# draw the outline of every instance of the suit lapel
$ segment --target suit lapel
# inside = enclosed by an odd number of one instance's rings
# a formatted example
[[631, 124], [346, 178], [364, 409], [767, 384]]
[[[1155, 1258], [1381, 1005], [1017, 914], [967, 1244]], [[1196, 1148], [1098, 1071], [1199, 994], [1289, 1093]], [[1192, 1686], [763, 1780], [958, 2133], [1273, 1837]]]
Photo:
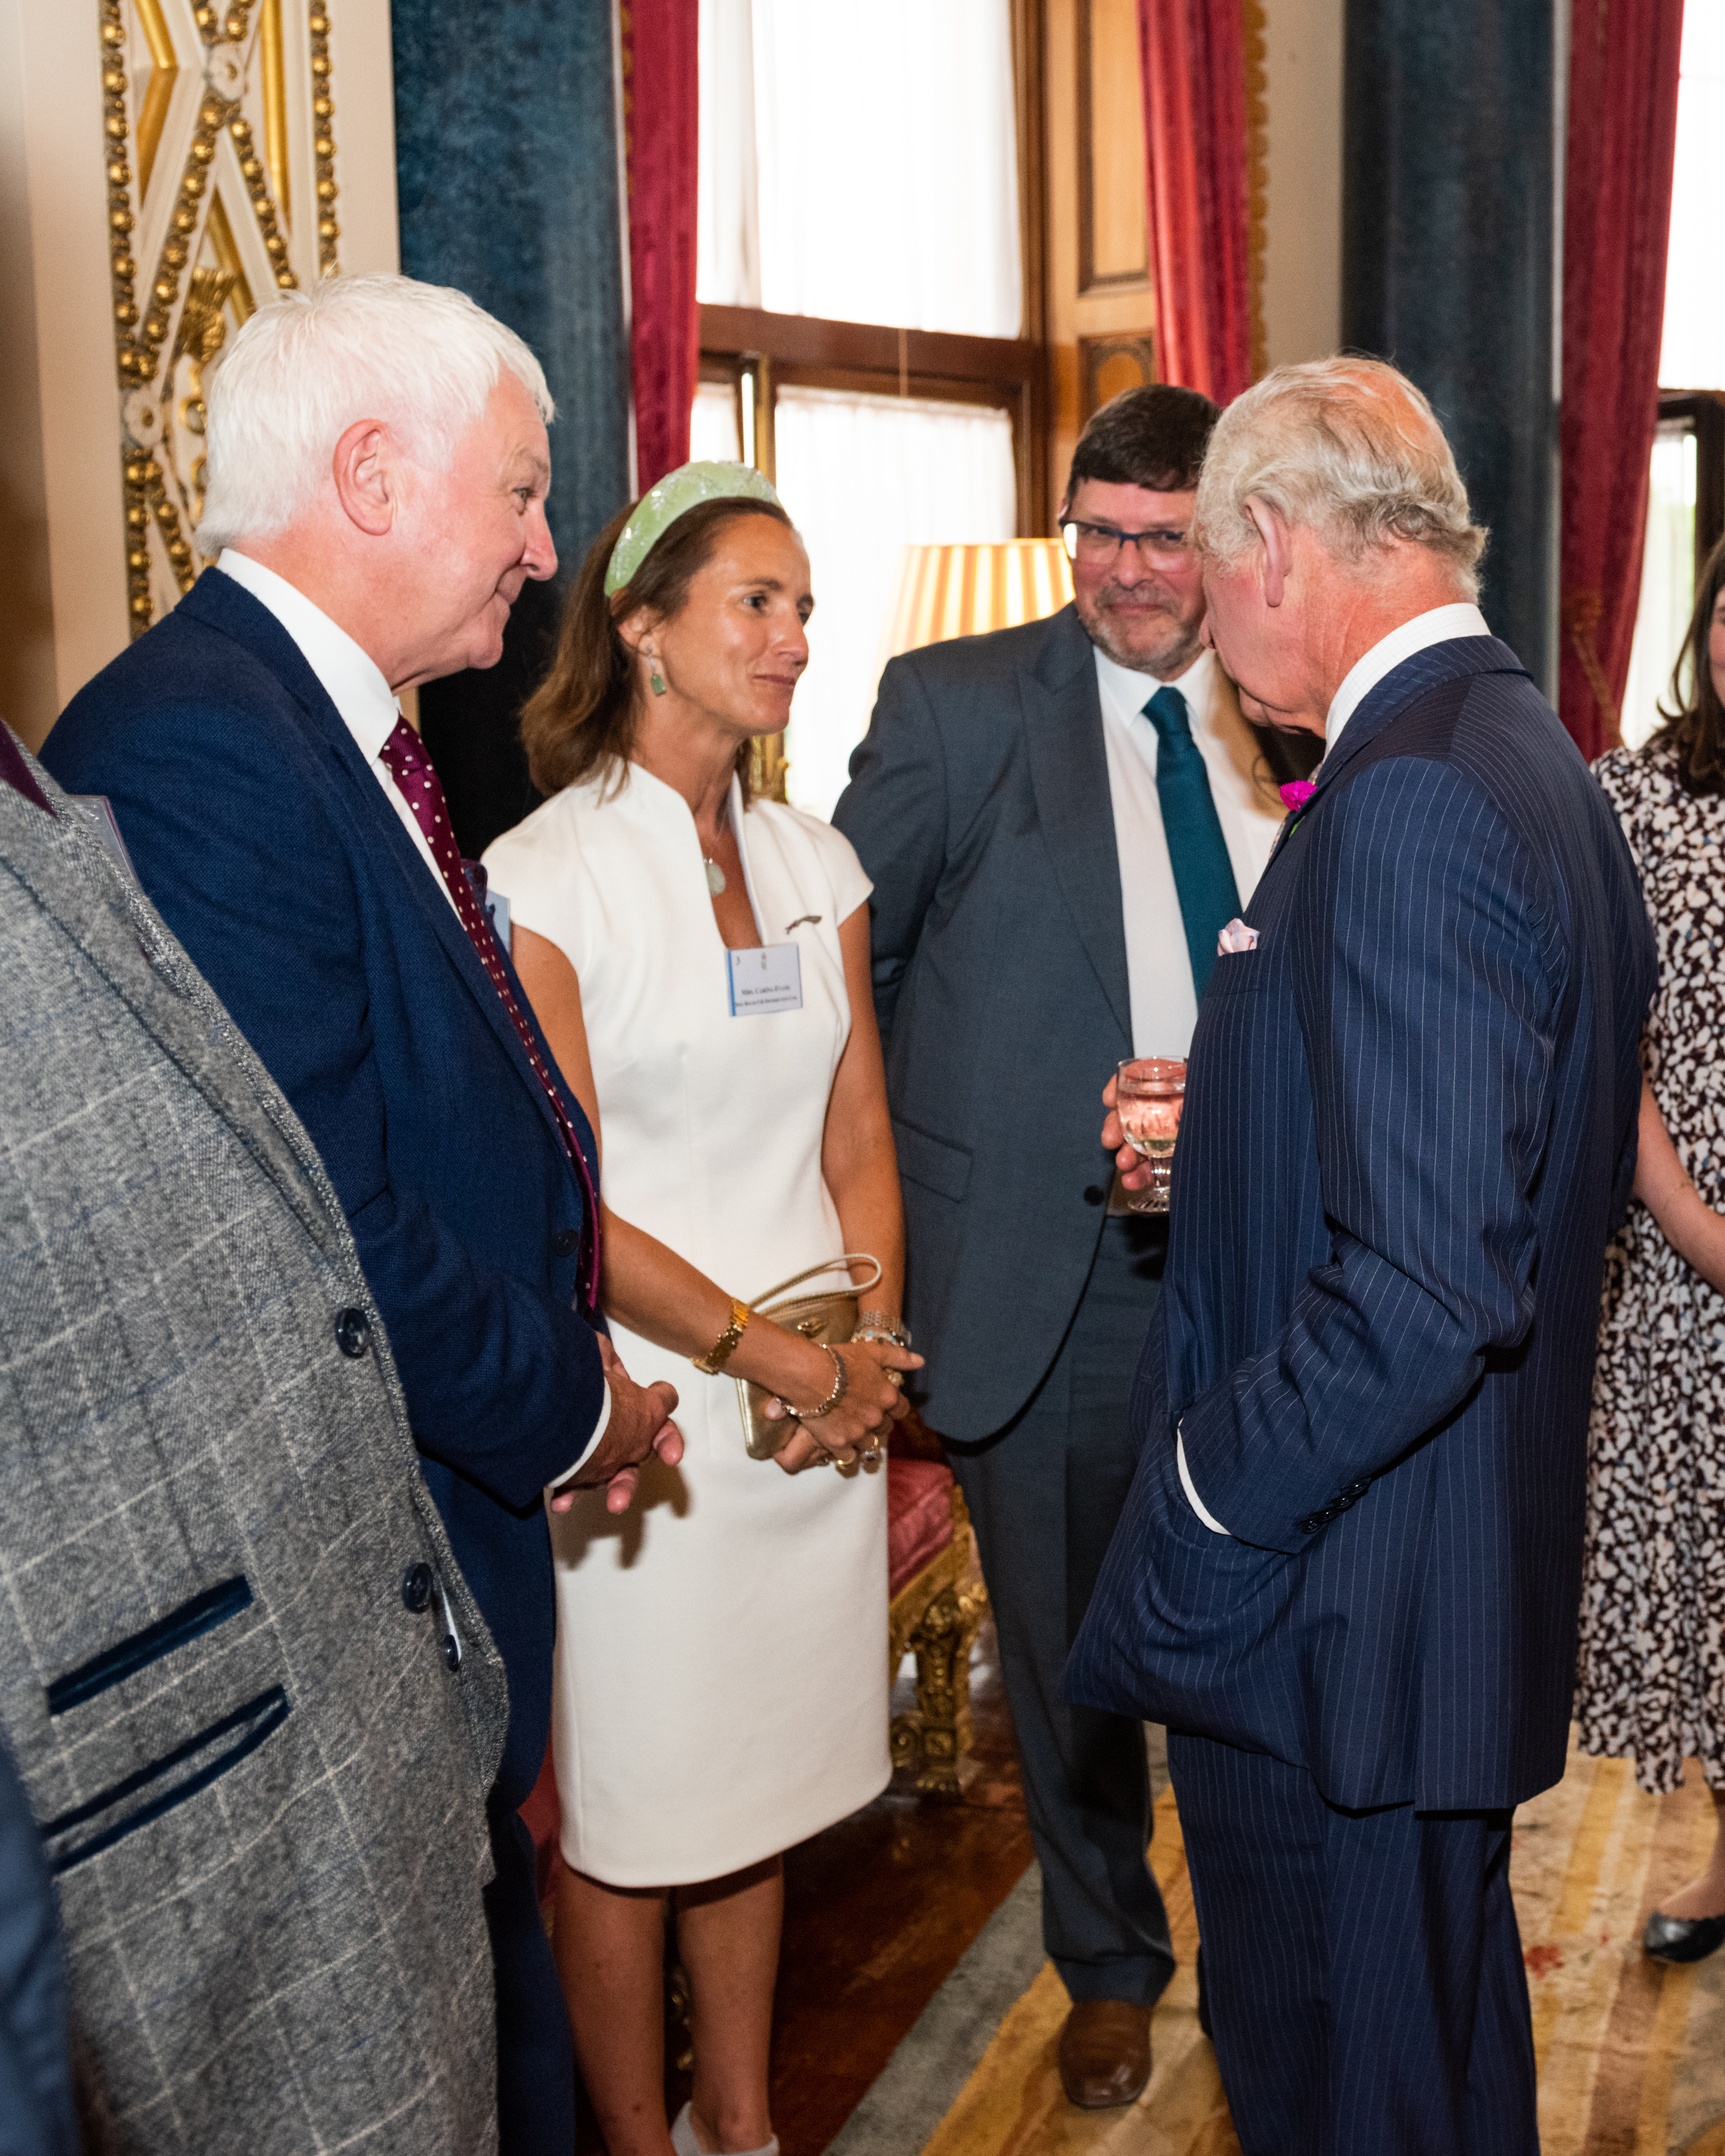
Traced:
[[1030, 776], [1041, 828], [1058, 883], [1088, 957], [1125, 1038], [1132, 1039], [1131, 1010], [1119, 865], [1101, 709], [1091, 644], [1070, 607], [1057, 620], [1036, 666], [1019, 674]]
[[1494, 637], [1455, 639], [1417, 652], [1398, 665], [1368, 692], [1348, 722], [1334, 751], [1326, 755], [1316, 774], [1316, 791], [1308, 808], [1330, 788], [1341, 772], [1426, 690], [1463, 675], [1526, 671], [1510, 647]]
[[[235, 639], [273, 674], [301, 708], [313, 737], [339, 766], [342, 795], [360, 827], [367, 852], [385, 855], [392, 863], [401, 896], [432, 933], [511, 1060], [563, 1156], [562, 1142], [550, 1101], [532, 1069], [516, 1028], [436, 875], [421, 856], [338, 711], [297, 645], [271, 613], [238, 583], [218, 573], [201, 578], [180, 607]], [[578, 1132], [588, 1127], [577, 1102], [572, 1117]]]
[[[1370, 690], [1348, 720], [1340, 742], [1324, 757], [1314, 774], [1315, 791], [1300, 814], [1301, 823], [1311, 817], [1360, 754], [1429, 690], [1465, 675], [1526, 671], [1509, 645], [1490, 636], [1450, 639], [1414, 654], [1397, 666]], [[1287, 855], [1291, 833], [1285, 828], [1276, 845], [1246, 916], [1252, 919], [1264, 883]]]

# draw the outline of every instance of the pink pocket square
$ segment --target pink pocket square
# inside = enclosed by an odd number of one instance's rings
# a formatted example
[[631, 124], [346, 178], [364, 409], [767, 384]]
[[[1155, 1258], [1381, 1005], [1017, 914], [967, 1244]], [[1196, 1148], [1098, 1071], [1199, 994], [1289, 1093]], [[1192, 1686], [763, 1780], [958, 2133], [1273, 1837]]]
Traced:
[[1219, 935], [1218, 956], [1250, 952], [1257, 947], [1258, 932], [1237, 917], [1224, 927]]

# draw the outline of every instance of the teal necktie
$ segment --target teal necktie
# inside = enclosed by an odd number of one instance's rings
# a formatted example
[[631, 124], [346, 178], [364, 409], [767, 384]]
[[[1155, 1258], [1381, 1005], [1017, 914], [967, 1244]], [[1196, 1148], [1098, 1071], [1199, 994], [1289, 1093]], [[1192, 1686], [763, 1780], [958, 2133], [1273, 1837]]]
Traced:
[[1160, 809], [1189, 949], [1195, 991], [1199, 1001], [1217, 959], [1219, 931], [1241, 911], [1240, 900], [1202, 755], [1192, 737], [1186, 701], [1177, 689], [1164, 685], [1143, 707], [1158, 737], [1157, 779]]

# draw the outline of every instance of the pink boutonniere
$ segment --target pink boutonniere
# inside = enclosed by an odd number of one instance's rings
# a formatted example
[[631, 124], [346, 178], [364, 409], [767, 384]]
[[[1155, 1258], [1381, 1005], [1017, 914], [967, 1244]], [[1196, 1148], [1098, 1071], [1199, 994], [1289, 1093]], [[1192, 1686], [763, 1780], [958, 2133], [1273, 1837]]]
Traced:
[[1281, 798], [1290, 814], [1296, 816], [1301, 813], [1316, 791], [1315, 781], [1303, 779], [1282, 783], [1280, 788]]

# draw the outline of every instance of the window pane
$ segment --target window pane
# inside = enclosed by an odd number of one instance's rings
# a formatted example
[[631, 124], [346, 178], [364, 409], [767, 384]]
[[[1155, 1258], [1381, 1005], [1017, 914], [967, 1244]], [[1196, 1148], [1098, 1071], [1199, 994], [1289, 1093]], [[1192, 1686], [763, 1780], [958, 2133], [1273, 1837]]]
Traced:
[[1622, 736], [1627, 747], [1639, 747], [1662, 722], [1656, 707], [1662, 700], [1669, 703], [1669, 685], [1694, 603], [1697, 439], [1686, 421], [1671, 421], [1658, 427], [1652, 454], [1648, 521], [1639, 606], [1622, 714]]
[[769, 311], [988, 336], [1017, 336], [1022, 316], [1009, 0], [875, 0], [860, 8], [809, 4], [809, 0], [703, 0], [698, 296], [709, 303], [762, 305]]
[[729, 383], [706, 382], [698, 383], [691, 409], [690, 460], [742, 460], [736, 391]]
[[809, 629], [811, 661], [795, 696], [787, 742], [788, 797], [793, 803], [826, 816], [845, 783], [850, 754], [866, 730], [881, 663], [881, 650], [901, 546], [923, 542], [995, 541], [1012, 537], [1015, 529], [1015, 475], [1010, 422], [996, 409], [786, 387], [775, 402], [778, 489], [809, 548], [816, 611]]
[[1725, 279], [1719, 275], [1721, 245], [1717, 167], [1720, 141], [1725, 134], [1725, 6], [1721, 0], [1689, 0], [1684, 15], [1671, 233], [1660, 382], [1671, 388], [1725, 388]]

